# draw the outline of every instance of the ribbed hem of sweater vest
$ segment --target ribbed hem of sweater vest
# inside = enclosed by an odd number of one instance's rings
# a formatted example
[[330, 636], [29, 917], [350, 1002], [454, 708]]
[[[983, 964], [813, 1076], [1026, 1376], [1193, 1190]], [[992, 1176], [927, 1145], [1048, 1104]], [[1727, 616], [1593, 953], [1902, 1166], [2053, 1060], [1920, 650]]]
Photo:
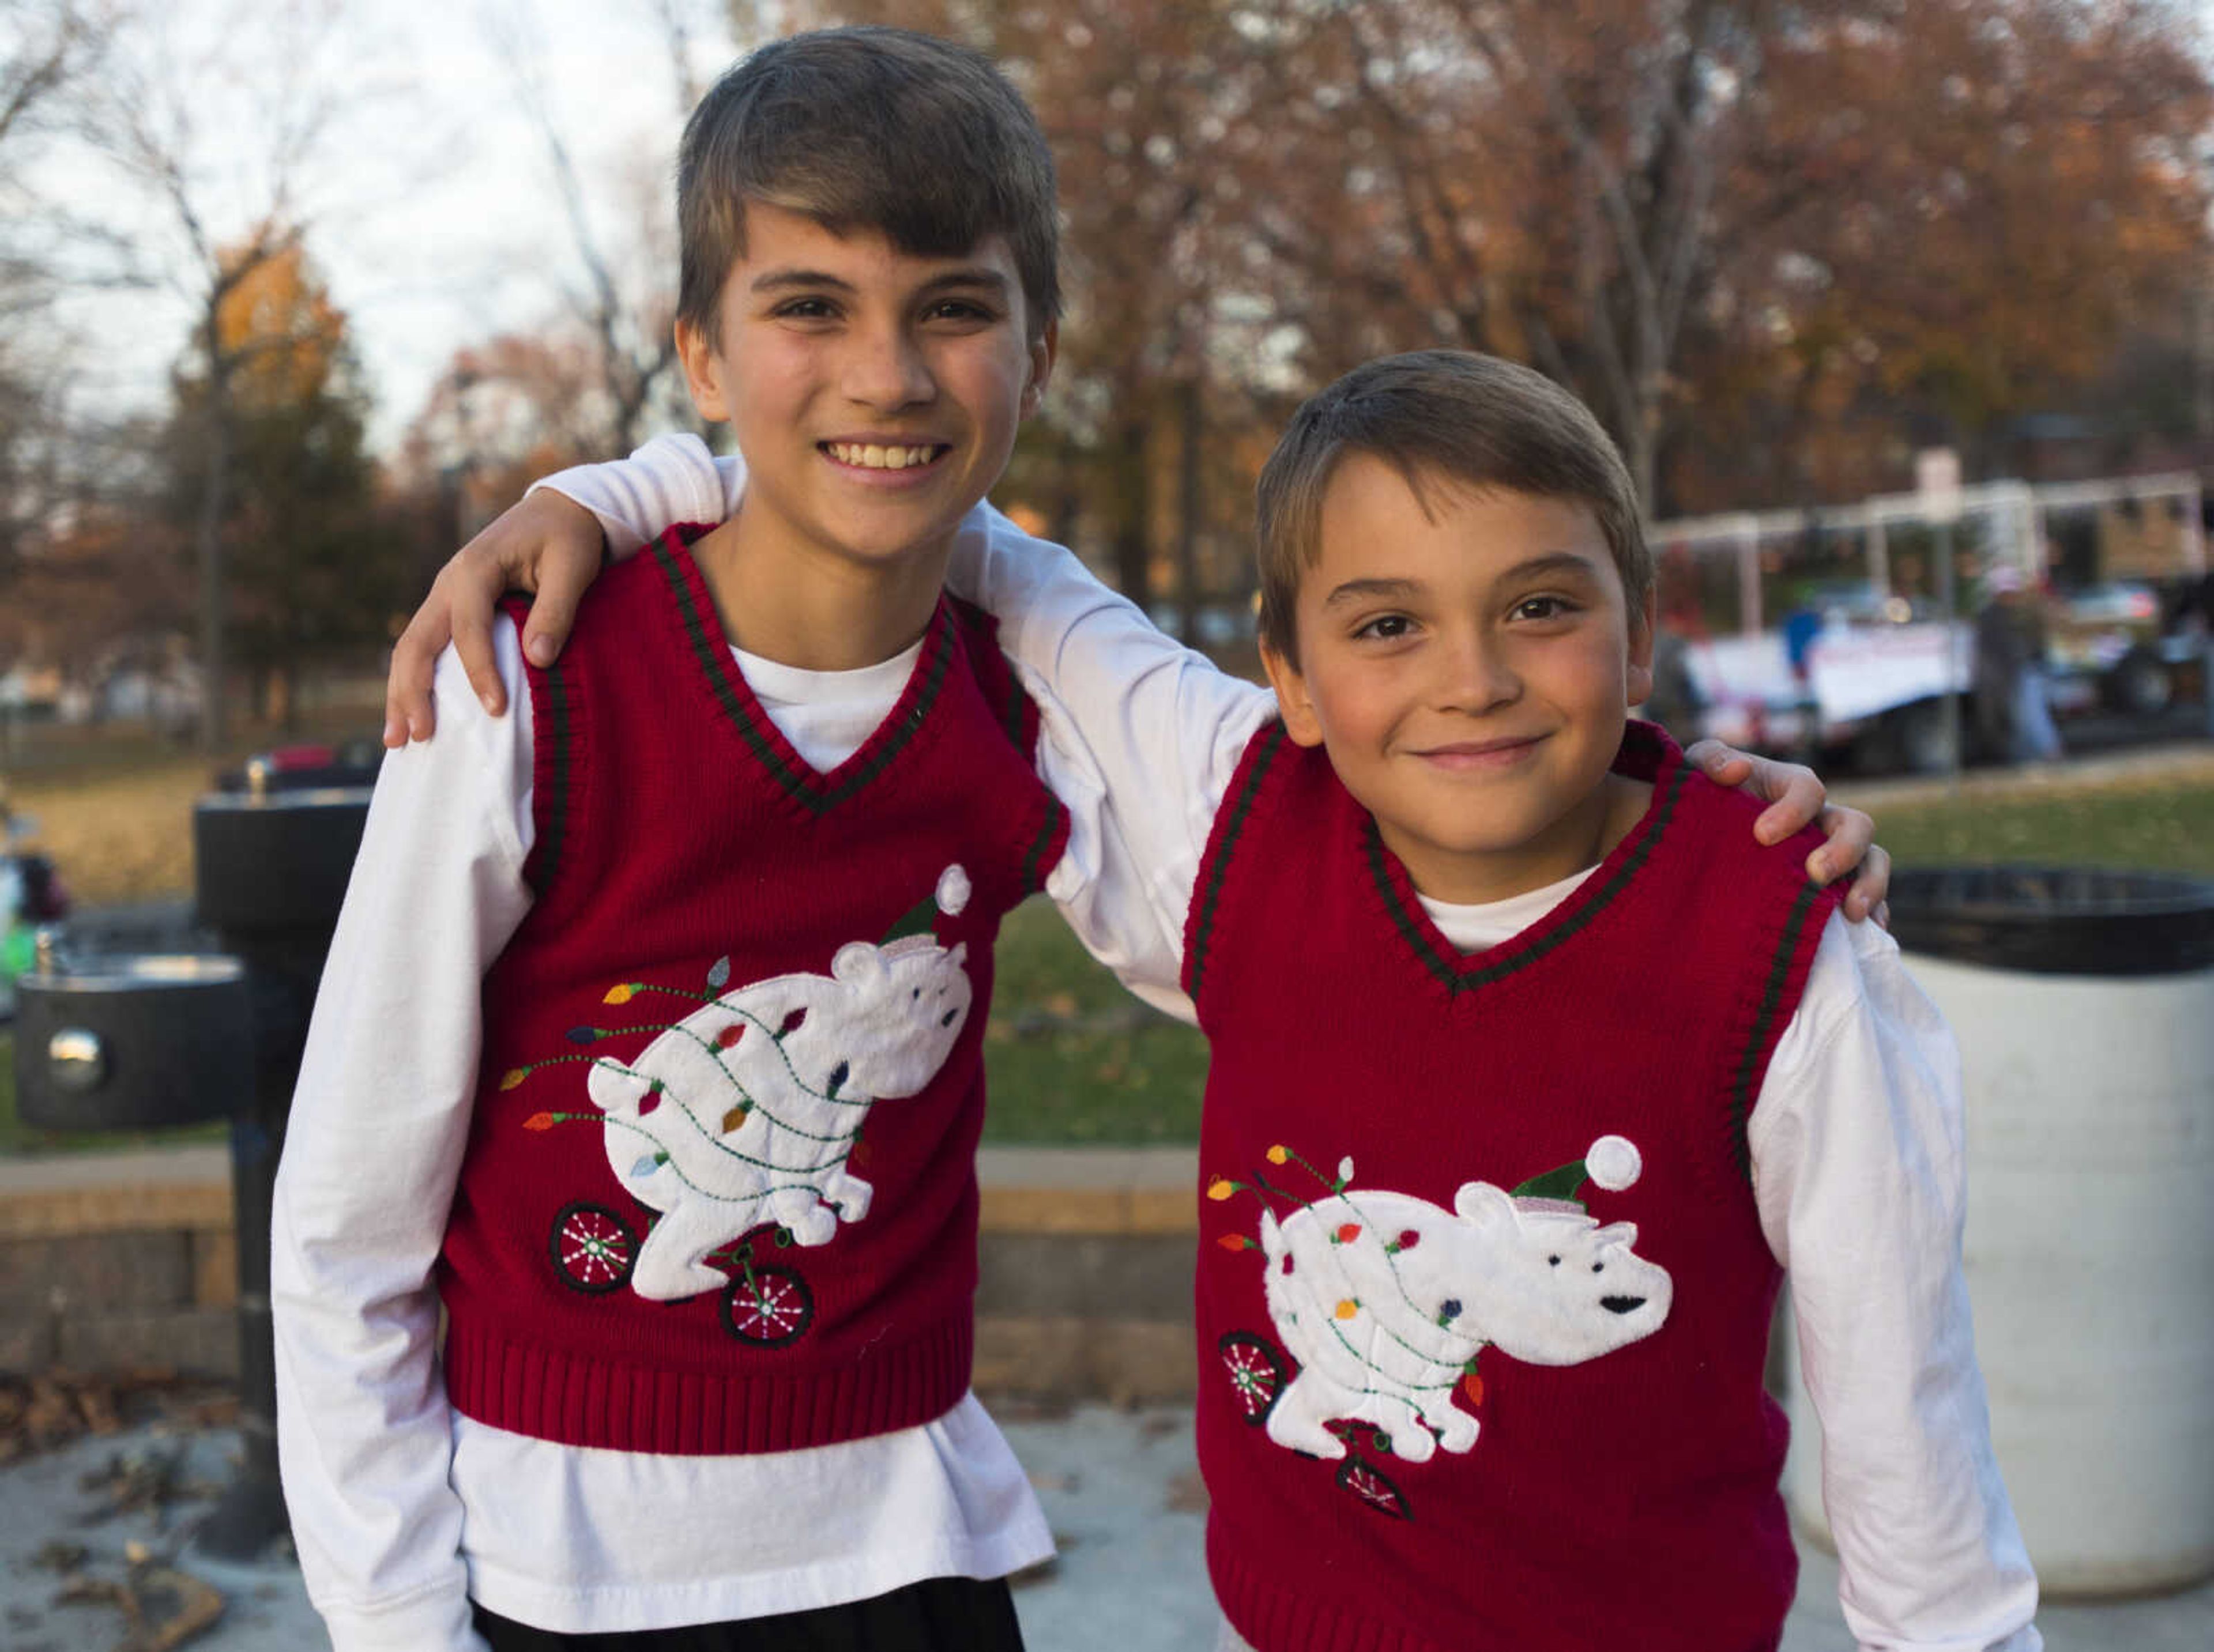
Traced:
[[870, 1347], [865, 1361], [834, 1369], [720, 1375], [676, 1371], [588, 1354], [572, 1354], [510, 1338], [466, 1314], [452, 1316], [443, 1354], [449, 1401], [462, 1414], [490, 1426], [564, 1445], [669, 1454], [725, 1455], [797, 1449], [856, 1439], [927, 1423], [950, 1411], [969, 1388], [974, 1324], [965, 1312], [897, 1348]]
[[[1643, 1643], [1635, 1628], [1626, 1627], [1622, 1637], [1599, 1643], [1562, 1641], [1536, 1644], [1501, 1640], [1471, 1641], [1463, 1634], [1446, 1643], [1290, 1593], [1279, 1581], [1245, 1565], [1210, 1540], [1208, 1559], [1211, 1579], [1221, 1610], [1242, 1637], [1262, 1652], [1564, 1652], [1570, 1645], [1593, 1652], [1624, 1652]], [[1777, 1652], [1783, 1635], [1781, 1626], [1772, 1631], [1757, 1631], [1746, 1641], [1717, 1639], [1696, 1643], [1716, 1652]], [[1696, 1631], [1679, 1625], [1679, 1634], [1670, 1637], [1670, 1645], [1691, 1644]]]
[[1245, 1565], [1211, 1540], [1208, 1557], [1212, 1581], [1221, 1610], [1248, 1643], [1266, 1652], [1449, 1652], [1443, 1643], [1287, 1592], [1276, 1580]]

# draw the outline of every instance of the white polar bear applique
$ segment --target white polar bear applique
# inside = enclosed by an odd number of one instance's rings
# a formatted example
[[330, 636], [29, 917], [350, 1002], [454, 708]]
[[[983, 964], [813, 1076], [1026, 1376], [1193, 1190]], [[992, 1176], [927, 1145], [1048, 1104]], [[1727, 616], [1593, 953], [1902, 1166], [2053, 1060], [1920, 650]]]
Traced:
[[[938, 1075], [965, 1025], [973, 999], [963, 943], [945, 948], [928, 930], [932, 910], [958, 913], [971, 893], [966, 873], [957, 864], [882, 944], [855, 941], [838, 948], [827, 975], [798, 972], [725, 990], [727, 960], [708, 977], [718, 994], [658, 1034], [634, 1059], [591, 1058], [586, 1090], [596, 1113], [538, 1113], [524, 1122], [532, 1130], [599, 1119], [609, 1167], [631, 1197], [660, 1214], [631, 1257], [627, 1228], [616, 1213], [590, 1204], [570, 1207], [596, 1216], [554, 1234], [554, 1264], [580, 1290], [611, 1289], [625, 1281], [644, 1299], [671, 1302], [730, 1287], [733, 1277], [707, 1259], [754, 1229], [774, 1224], [782, 1241], [816, 1247], [867, 1216], [874, 1189], [848, 1163], [874, 1104], [916, 1095]], [[627, 982], [609, 991], [604, 1002], [621, 1004], [643, 993], [678, 991]], [[569, 1035], [580, 1043], [640, 1029], [584, 1027]], [[535, 1069], [523, 1068], [502, 1081], [508, 1088]]]
[[[1248, 1332], [1226, 1334], [1220, 1347], [1239, 1407], [1279, 1446], [1326, 1460], [1345, 1459], [1349, 1447], [1330, 1424], [1367, 1423], [1393, 1455], [1413, 1464], [1474, 1447], [1479, 1419], [1453, 1404], [1457, 1387], [1482, 1398], [1475, 1362], [1487, 1345], [1533, 1365], [1563, 1366], [1591, 1361], [1652, 1335], [1667, 1320], [1673, 1290], [1667, 1271], [1634, 1253], [1634, 1224], [1600, 1225], [1572, 1195], [1587, 1178], [1610, 1191], [1630, 1186], [1642, 1172], [1640, 1153], [1625, 1137], [1607, 1135], [1593, 1143], [1586, 1158], [1508, 1192], [1481, 1180], [1462, 1185], [1450, 1210], [1416, 1197], [1385, 1190], [1352, 1192], [1353, 1161], [1342, 1160], [1334, 1181], [1299, 1160], [1328, 1191], [1314, 1199], [1300, 1198], [1258, 1177], [1252, 1184], [1216, 1178], [1208, 1195], [1219, 1201], [1245, 1191], [1263, 1197], [1257, 1241], [1227, 1234], [1223, 1246], [1263, 1253], [1265, 1298], [1278, 1342], [1300, 1369], [1287, 1383], [1268, 1347]], [[1363, 1464], [1366, 1473], [1344, 1482], [1387, 1512], [1404, 1515], [1396, 1490]], [[1279, 1146], [1268, 1155], [1275, 1165], [1299, 1156]], [[1271, 1198], [1297, 1206], [1280, 1220]]]

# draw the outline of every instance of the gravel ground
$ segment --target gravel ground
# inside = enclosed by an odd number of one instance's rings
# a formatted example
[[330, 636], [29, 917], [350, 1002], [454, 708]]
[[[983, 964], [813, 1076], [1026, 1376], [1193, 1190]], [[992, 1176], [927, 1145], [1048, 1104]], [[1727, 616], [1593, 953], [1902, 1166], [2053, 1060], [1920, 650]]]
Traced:
[[[1189, 1417], [1177, 1407], [1123, 1411], [1088, 1405], [1061, 1415], [1004, 1408], [1006, 1431], [1037, 1484], [1062, 1547], [1056, 1564], [1019, 1582], [1016, 1600], [1032, 1652], [1208, 1652], [1215, 1620], [1200, 1559], [1203, 1504], [1192, 1460]], [[75, 1578], [119, 1583], [131, 1572], [132, 1545], [141, 1545], [140, 1576], [172, 1561], [225, 1596], [222, 1619], [188, 1643], [197, 1652], [310, 1652], [327, 1645], [294, 1567], [284, 1561], [249, 1569], [212, 1565], [182, 1548], [182, 1535], [203, 1504], [186, 1497], [163, 1510], [108, 1509], [109, 1491], [181, 1448], [174, 1483], [221, 1482], [233, 1441], [223, 1431], [181, 1434], [143, 1428], [74, 1445], [0, 1469], [0, 1647], [9, 1652], [109, 1652], [125, 1640], [127, 1618], [113, 1599], [85, 1604], [57, 1603], [70, 1580], [55, 1569], [57, 1545], [82, 1547]], [[2203, 1652], [2214, 1643], [2214, 1583], [2180, 1594], [2115, 1605], [2049, 1606], [2040, 1619], [2051, 1652]], [[1783, 1652], [1852, 1652], [1835, 1602], [1835, 1564], [1810, 1548]], [[156, 1593], [151, 1600], [157, 1615], [170, 1605]]]

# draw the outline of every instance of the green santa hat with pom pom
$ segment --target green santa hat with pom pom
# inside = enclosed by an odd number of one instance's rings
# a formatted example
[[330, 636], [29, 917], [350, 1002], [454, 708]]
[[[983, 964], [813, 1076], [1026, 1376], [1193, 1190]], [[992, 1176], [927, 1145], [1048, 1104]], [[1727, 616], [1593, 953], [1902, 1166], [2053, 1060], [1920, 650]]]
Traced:
[[1579, 1195], [1587, 1180], [1607, 1191], [1620, 1191], [1635, 1184], [1642, 1173], [1642, 1156], [1635, 1144], [1621, 1136], [1607, 1135], [1594, 1140], [1584, 1157], [1526, 1180], [1511, 1191], [1517, 1204], [1575, 1214], [1588, 1214]]
[[966, 906], [972, 893], [972, 884], [963, 868], [957, 863], [948, 867], [941, 875], [933, 893], [901, 917], [885, 935], [881, 944], [888, 948], [896, 942], [920, 936], [936, 943], [935, 922], [941, 912], [948, 916], [958, 915]]

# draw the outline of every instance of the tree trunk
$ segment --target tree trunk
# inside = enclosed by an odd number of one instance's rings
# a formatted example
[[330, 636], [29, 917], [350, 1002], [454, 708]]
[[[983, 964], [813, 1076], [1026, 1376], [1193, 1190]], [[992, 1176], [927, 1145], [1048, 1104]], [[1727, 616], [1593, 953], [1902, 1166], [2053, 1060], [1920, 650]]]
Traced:
[[1654, 393], [1648, 390], [1641, 393], [1624, 420], [1624, 450], [1623, 455], [1641, 509], [1649, 519], [1657, 513], [1655, 490], [1659, 418]]
[[209, 755], [219, 752], [226, 742], [225, 688], [225, 577], [223, 532], [232, 442], [228, 403], [227, 365], [222, 357], [214, 306], [211, 306], [205, 326], [210, 352], [208, 455], [195, 538], [199, 578], [199, 661], [202, 679], [199, 728], [200, 748]]
[[1198, 552], [1202, 512], [1202, 411], [1200, 381], [1195, 375], [1178, 385], [1181, 439], [1177, 557], [1179, 597], [1179, 638], [1188, 648], [1200, 645], [1198, 618], [1202, 595]]
[[1122, 594], [1142, 609], [1150, 605], [1150, 575], [1151, 479], [1148, 463], [1149, 423], [1141, 414], [1131, 409], [1119, 424], [1110, 456], [1112, 542], [1116, 581]]

